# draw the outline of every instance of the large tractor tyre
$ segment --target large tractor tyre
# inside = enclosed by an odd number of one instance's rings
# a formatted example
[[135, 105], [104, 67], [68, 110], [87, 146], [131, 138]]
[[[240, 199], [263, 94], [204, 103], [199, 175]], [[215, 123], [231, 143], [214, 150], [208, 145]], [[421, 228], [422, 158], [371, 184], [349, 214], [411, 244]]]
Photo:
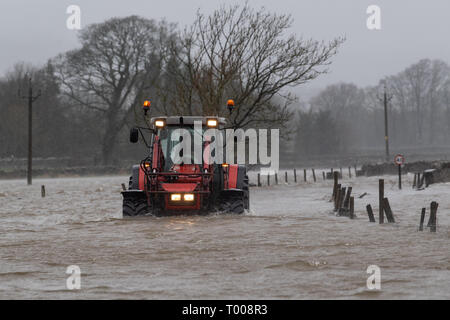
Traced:
[[247, 175], [246, 175], [243, 182], [243, 186], [242, 188], [244, 192], [244, 208], [247, 210], [249, 210], [250, 206], [250, 201], [249, 184], [249, 180]]
[[220, 209], [222, 212], [227, 213], [241, 214], [244, 213], [245, 209], [245, 198], [243, 194], [237, 193], [233, 193], [235, 194], [227, 195], [222, 201], [222, 203]]
[[149, 207], [145, 198], [127, 198], [123, 199], [123, 216], [139, 216], [147, 214], [150, 212]]

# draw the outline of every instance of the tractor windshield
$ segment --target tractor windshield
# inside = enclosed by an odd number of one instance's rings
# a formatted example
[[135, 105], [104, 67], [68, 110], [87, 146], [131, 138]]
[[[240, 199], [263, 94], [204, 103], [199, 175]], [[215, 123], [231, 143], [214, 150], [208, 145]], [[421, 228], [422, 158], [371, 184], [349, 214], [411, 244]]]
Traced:
[[[183, 135], [180, 135], [180, 131], [176, 131], [181, 127], [174, 127], [168, 126], [164, 128], [159, 130], [158, 134], [160, 138], [161, 145], [164, 156], [165, 162], [164, 170], [169, 172], [174, 164], [174, 160], [182, 157], [185, 159], [190, 158], [190, 163], [194, 163], [194, 138], [203, 143], [203, 133], [204, 129], [197, 130], [192, 127], [187, 126], [183, 127]], [[184, 140], [182, 139], [187, 139], [186, 135], [188, 135], [190, 139], [190, 150], [183, 149], [180, 153], [181, 146], [177, 146]], [[177, 150], [179, 154], [177, 156]]]

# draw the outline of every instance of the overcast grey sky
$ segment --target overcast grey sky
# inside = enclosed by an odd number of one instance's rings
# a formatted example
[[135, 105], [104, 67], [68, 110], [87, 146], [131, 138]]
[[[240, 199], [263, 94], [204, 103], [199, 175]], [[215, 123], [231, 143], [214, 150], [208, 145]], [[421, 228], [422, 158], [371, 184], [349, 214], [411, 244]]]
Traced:
[[[319, 78], [309, 85], [310, 89], [319, 88], [338, 81], [352, 82], [360, 86], [373, 85], [383, 76], [397, 73], [406, 67], [422, 58], [438, 58], [450, 63], [450, 42], [448, 36], [450, 29], [450, 0], [318, 0], [248, 0], [252, 7], [265, 7], [271, 11], [293, 14], [294, 22], [292, 32], [307, 38], [311, 37], [318, 40], [327, 40], [343, 34], [348, 38], [330, 67], [330, 73]], [[150, 18], [165, 18], [182, 26], [191, 22], [198, 7], [207, 14], [222, 3], [239, 3], [243, 1], [188, 0], [0, 0], [0, 75], [4, 74], [15, 62], [24, 61], [39, 65], [55, 55], [78, 46], [76, 31], [66, 29], [66, 8], [72, 4], [80, 5], [82, 27], [94, 22], [100, 22], [110, 17], [135, 14]], [[381, 30], [368, 30], [366, 26], [367, 15], [366, 10], [371, 3], [381, 7]]]

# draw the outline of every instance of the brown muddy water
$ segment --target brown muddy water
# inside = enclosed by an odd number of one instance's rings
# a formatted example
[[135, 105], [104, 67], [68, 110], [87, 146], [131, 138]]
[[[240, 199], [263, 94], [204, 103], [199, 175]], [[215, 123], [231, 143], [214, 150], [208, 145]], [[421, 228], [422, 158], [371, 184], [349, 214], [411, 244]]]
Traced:
[[[127, 183], [127, 177], [36, 179], [33, 186], [27, 187], [25, 181], [0, 181], [0, 299], [281, 299], [450, 299], [450, 195], [450, 184], [433, 185], [424, 191], [412, 191], [410, 181], [404, 182], [404, 191], [397, 190], [394, 177], [386, 177], [386, 192], [397, 220], [396, 224], [369, 223], [365, 211], [366, 204], [371, 203], [377, 213], [377, 178], [360, 178], [344, 181], [343, 185], [352, 185], [355, 195], [369, 193], [363, 199], [355, 198], [356, 220], [334, 216], [330, 202], [331, 182], [303, 183], [251, 189], [251, 211], [243, 215], [228, 215], [121, 218], [120, 183]], [[434, 200], [439, 202], [437, 233], [417, 232], [420, 209]], [[378, 265], [381, 270], [381, 290], [369, 290], [366, 285], [368, 265]], [[81, 268], [81, 290], [68, 290], [66, 269], [71, 264]], [[41, 198], [40, 185], [46, 185], [47, 197]]]

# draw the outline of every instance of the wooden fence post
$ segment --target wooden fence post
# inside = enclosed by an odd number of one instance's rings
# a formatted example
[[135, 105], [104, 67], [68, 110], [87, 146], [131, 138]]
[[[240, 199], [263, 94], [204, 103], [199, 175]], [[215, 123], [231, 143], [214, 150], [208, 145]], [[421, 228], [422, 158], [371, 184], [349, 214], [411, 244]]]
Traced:
[[[343, 200], [342, 198], [341, 201], [339, 208], [339, 215], [342, 215], [347, 216], [349, 213], [349, 206], [350, 198], [352, 190], [352, 187], [347, 187], [349, 188], [343, 188], [344, 190]], [[344, 191], [347, 190], [347, 192]]]
[[349, 215], [350, 219], [354, 219], [354, 197], [352, 197], [354, 196], [350, 197], [349, 210]]
[[307, 180], [306, 173], [306, 169], [304, 169], [304, 182], [308, 181]]
[[384, 190], [384, 179], [379, 179], [379, 224], [383, 224], [384, 222], [384, 212], [383, 208]]
[[345, 198], [346, 196], [347, 187], [342, 187], [341, 190], [340, 195], [339, 204], [338, 208], [341, 209], [343, 207]]
[[46, 196], [45, 185], [41, 185], [41, 197], [44, 198]]
[[270, 175], [268, 171], [267, 176], [267, 185], [270, 186]]
[[348, 168], [349, 178], [352, 178], [351, 169], [350, 165]]
[[341, 193], [341, 185], [339, 184], [337, 184], [335, 193], [334, 197], [333, 201], [334, 199], [334, 211], [337, 211], [338, 209], [339, 202], [339, 198]]
[[346, 187], [342, 187], [340, 190], [339, 195], [337, 209], [338, 215], [340, 215], [342, 211], [342, 208], [346, 192]]
[[285, 175], [285, 183], [288, 184], [288, 174], [286, 170]]
[[389, 223], [395, 223], [395, 219], [389, 203], [388, 198], [383, 198], [383, 208], [385, 212], [387, 219]]
[[376, 222], [374, 216], [372, 208], [370, 204], [369, 203], [366, 207], [367, 212], [369, 217], [369, 221], [372, 222]]
[[334, 174], [333, 172], [334, 183], [333, 187], [332, 200], [335, 200], [337, 196], [338, 177], [337, 172], [335, 172]]
[[420, 221], [419, 230], [419, 231], [423, 231], [423, 225], [425, 217], [426, 212], [426, 208], [422, 208]]
[[258, 173], [257, 176], [257, 181], [258, 187], [261, 187], [260, 173]]
[[326, 176], [324, 171], [322, 171], [323, 180], [325, 181], [326, 180]]
[[352, 187], [348, 187], [347, 189], [347, 193], [346, 193], [343, 205], [344, 208], [347, 209], [349, 208], [349, 204], [350, 198], [352, 191]]
[[438, 203], [434, 201], [432, 201], [430, 207], [430, 217], [427, 226], [430, 227], [430, 232], [436, 232], [437, 222], [437, 215]]
[[294, 170], [294, 182], [297, 183], [297, 175], [295, 167]]
[[278, 185], [278, 177], [276, 172], [275, 175], [275, 184]]
[[315, 183], [316, 181], [316, 177], [314, 168], [312, 168], [313, 179]]
[[413, 183], [412, 188], [414, 189], [416, 186], [417, 177], [417, 173], [414, 173]]

